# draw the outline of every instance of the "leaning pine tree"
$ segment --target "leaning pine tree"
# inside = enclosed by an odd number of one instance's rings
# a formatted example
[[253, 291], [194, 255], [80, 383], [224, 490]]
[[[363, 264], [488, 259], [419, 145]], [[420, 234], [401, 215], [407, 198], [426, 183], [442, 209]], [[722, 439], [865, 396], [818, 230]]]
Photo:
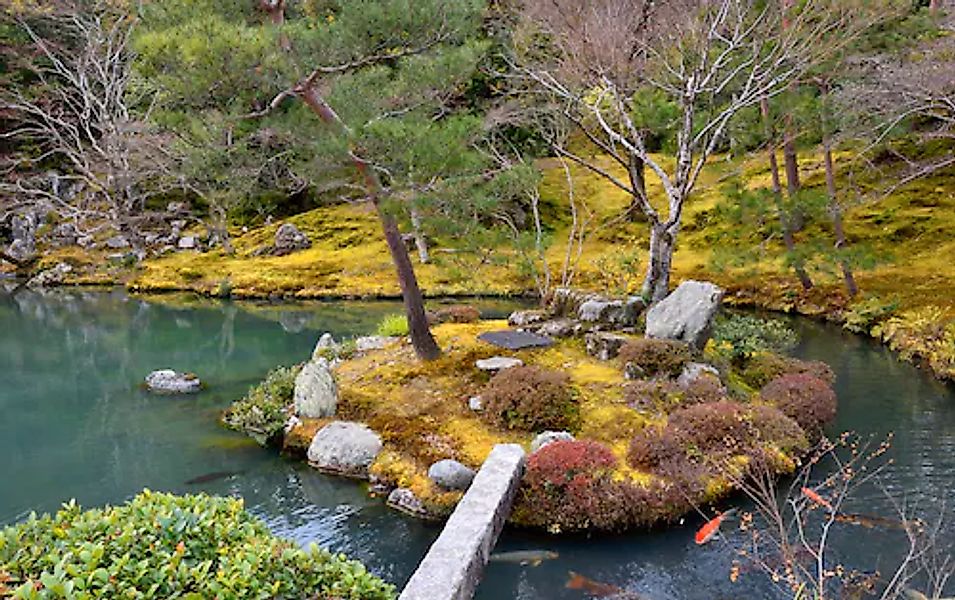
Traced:
[[[432, 199], [465, 198], [461, 191], [480, 169], [469, 143], [480, 133], [480, 121], [453, 111], [486, 48], [476, 40], [484, 4], [475, 0], [352, 0], [348, 2], [305, 2], [288, 5], [282, 0], [171, 0], [144, 6], [143, 28], [137, 43], [139, 73], [158, 88], [164, 110], [155, 116], [185, 139], [212, 126], [221, 128], [219, 152], [240, 147], [260, 161], [264, 173], [280, 163], [288, 176], [327, 189], [336, 185], [346, 194], [369, 203], [376, 211], [396, 270], [406, 310], [412, 343], [419, 357], [430, 361], [442, 353], [431, 334], [416, 273], [399, 229], [400, 217], [419, 213]], [[359, 178], [344, 176], [346, 166]]]

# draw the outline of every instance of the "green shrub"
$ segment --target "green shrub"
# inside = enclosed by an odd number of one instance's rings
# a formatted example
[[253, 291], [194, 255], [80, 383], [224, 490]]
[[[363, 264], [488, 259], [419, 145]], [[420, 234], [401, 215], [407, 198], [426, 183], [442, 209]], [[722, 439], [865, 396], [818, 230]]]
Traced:
[[835, 382], [835, 375], [831, 368], [825, 363], [820, 361], [804, 361], [775, 354], [767, 353], [760, 353], [749, 358], [739, 373], [741, 380], [755, 390], [759, 390], [772, 380], [784, 375], [795, 374], [807, 374], [831, 384]]
[[278, 367], [269, 372], [265, 380], [259, 384], [251, 388], [245, 397], [233, 403], [223, 415], [223, 422], [228, 427], [248, 434], [264, 445], [276, 441], [282, 432], [288, 417], [287, 410], [293, 401], [295, 379], [302, 368], [302, 364], [291, 367]]
[[0, 597], [33, 598], [211, 598], [330, 598], [354, 600], [387, 600], [395, 597], [394, 587], [369, 574], [361, 564], [312, 546], [304, 551], [292, 543], [272, 536], [264, 524], [244, 510], [241, 499], [212, 497], [204, 495], [180, 497], [146, 490], [122, 506], [84, 511], [72, 501], [54, 515], [32, 516], [28, 520], [0, 531], [0, 576]]
[[408, 335], [409, 331], [409, 326], [405, 315], [399, 314], [392, 314], [384, 317], [379, 323], [376, 329], [376, 335], [386, 337], [399, 337]]
[[854, 304], [844, 313], [844, 328], [855, 333], [869, 334], [875, 326], [888, 319], [898, 309], [899, 300], [888, 301], [875, 296]]
[[764, 352], [784, 352], [798, 344], [798, 336], [794, 331], [779, 320], [762, 319], [748, 315], [730, 315], [718, 319], [714, 325], [713, 338], [718, 349], [726, 352], [734, 363], [740, 364], [753, 355]]
[[620, 360], [629, 373], [642, 377], [653, 377], [657, 376], [672, 377], [678, 377], [685, 366], [692, 358], [691, 351], [687, 345], [678, 341], [645, 338], [641, 338], [626, 343], [621, 349], [619, 354]]
[[502, 370], [494, 376], [480, 395], [485, 404], [483, 413], [488, 420], [498, 427], [529, 431], [539, 431], [547, 429], [573, 429], [579, 415], [577, 400], [569, 385], [569, 377], [564, 373], [545, 370], [535, 366], [520, 366]]

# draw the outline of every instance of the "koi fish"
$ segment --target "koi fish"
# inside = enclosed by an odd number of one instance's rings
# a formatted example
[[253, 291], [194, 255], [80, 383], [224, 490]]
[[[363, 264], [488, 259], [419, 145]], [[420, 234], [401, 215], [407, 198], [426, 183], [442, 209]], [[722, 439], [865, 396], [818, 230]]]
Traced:
[[239, 474], [239, 472], [227, 471], [217, 471], [198, 476], [184, 482], [187, 485], [196, 485], [210, 482], [222, 479], [230, 478]]
[[812, 489], [807, 487], [802, 487], [801, 492], [804, 496], [814, 503], [819, 505], [825, 508], [831, 512], [835, 512], [831, 503]]
[[695, 534], [695, 544], [702, 545], [707, 543], [717, 534], [722, 523], [726, 520], [732, 517], [735, 513], [737, 509], [730, 509], [718, 515], [703, 525]]
[[557, 552], [542, 550], [532, 550], [528, 551], [523, 551], [505, 552], [492, 554], [489, 558], [490, 561], [495, 562], [517, 563], [523, 566], [529, 565], [533, 567], [537, 567], [545, 560], [551, 560], [556, 559], [560, 556]]
[[592, 597], [599, 598], [613, 598], [619, 600], [646, 600], [644, 596], [638, 594], [613, 585], [608, 584], [595, 581], [575, 572], [571, 571], [569, 573], [570, 578], [565, 587], [568, 589], [579, 590], [584, 592]]
[[835, 521], [845, 523], [862, 526], [868, 528], [905, 529], [910, 526], [917, 527], [921, 523], [917, 520], [911, 521], [904, 521], [868, 515], [852, 513], [837, 513], [832, 516]]

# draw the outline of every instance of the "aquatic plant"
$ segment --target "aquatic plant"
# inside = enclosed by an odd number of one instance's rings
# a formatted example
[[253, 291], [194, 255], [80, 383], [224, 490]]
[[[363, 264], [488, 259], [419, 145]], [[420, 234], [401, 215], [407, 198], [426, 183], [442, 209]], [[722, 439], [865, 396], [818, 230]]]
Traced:
[[251, 388], [245, 397], [233, 403], [224, 413], [222, 419], [224, 424], [230, 428], [247, 433], [264, 445], [273, 441], [281, 434], [288, 418], [287, 410], [293, 401], [295, 379], [303, 365], [297, 365], [290, 367], [278, 367], [272, 370], [261, 383]]
[[548, 429], [573, 429], [579, 414], [577, 400], [569, 384], [570, 378], [565, 373], [543, 369], [536, 366], [519, 366], [500, 371], [490, 381], [481, 394], [484, 405], [483, 415], [493, 424], [502, 428], [514, 430], [537, 431]]
[[676, 377], [681, 373], [684, 366], [692, 358], [690, 349], [687, 345], [677, 341], [645, 338], [641, 338], [625, 343], [619, 352], [619, 359], [624, 366], [631, 365], [642, 377], [651, 377], [659, 375], [666, 377]]
[[817, 437], [821, 432], [822, 427], [835, 417], [837, 405], [836, 395], [831, 386], [818, 378], [808, 374], [788, 374], [774, 379], [761, 390], [760, 395], [762, 400], [777, 407], [787, 416], [795, 421], [812, 437]]
[[409, 331], [409, 326], [406, 317], [400, 314], [391, 314], [384, 317], [377, 326], [376, 331], [376, 335], [386, 337], [399, 337], [408, 335]]
[[367, 572], [361, 564], [312, 545], [306, 549], [272, 535], [263, 523], [244, 510], [242, 499], [202, 496], [180, 496], [145, 490], [124, 505], [84, 511], [72, 500], [54, 515], [32, 515], [25, 521], [0, 531], [0, 597], [45, 598], [135, 597], [140, 598], [297, 598], [314, 597], [356, 600], [387, 600], [395, 597], [395, 588]]
[[777, 319], [764, 319], [749, 315], [730, 314], [716, 319], [713, 330], [713, 340], [718, 348], [724, 348], [730, 359], [736, 364], [740, 364], [753, 355], [763, 352], [784, 352], [795, 346], [798, 341], [796, 332]]

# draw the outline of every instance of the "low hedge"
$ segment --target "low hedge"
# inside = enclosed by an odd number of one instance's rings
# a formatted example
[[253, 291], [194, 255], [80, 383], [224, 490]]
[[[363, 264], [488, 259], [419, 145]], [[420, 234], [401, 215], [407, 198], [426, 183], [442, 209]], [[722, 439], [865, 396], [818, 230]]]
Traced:
[[359, 563], [312, 546], [305, 550], [270, 534], [264, 524], [244, 510], [242, 500], [201, 495], [183, 497], [146, 490], [122, 506], [83, 511], [74, 501], [64, 505], [55, 515], [32, 516], [25, 521], [0, 531], [0, 597], [81, 599], [107, 597], [205, 599], [334, 598], [344, 600], [383, 600], [395, 598], [395, 588], [367, 572]]
[[229, 428], [246, 433], [263, 445], [276, 440], [281, 434], [288, 418], [287, 408], [293, 403], [295, 380], [303, 365], [297, 365], [292, 367], [278, 367], [269, 372], [265, 380], [250, 389], [246, 396], [232, 404], [223, 415], [223, 423]]

